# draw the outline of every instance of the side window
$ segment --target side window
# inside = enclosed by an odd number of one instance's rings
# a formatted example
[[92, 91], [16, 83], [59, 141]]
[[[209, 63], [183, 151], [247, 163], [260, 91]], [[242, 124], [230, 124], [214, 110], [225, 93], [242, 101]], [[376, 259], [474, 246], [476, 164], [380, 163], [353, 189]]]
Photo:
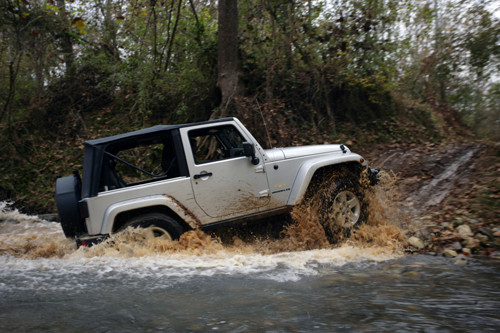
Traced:
[[189, 138], [192, 152], [196, 164], [201, 164], [221, 160], [243, 156], [243, 143], [245, 140], [238, 130], [233, 125], [226, 125], [189, 131]]
[[104, 163], [101, 180], [101, 188], [105, 190], [109, 190], [148, 182], [157, 180], [177, 177], [180, 175], [179, 166], [172, 142], [164, 137], [153, 137], [135, 141], [125, 142], [121, 142], [110, 147], [105, 152]]
[[143, 181], [153, 178], [153, 175], [163, 175], [162, 164], [162, 157], [164, 148], [164, 144], [151, 144], [149, 145], [139, 146], [117, 152], [115, 156], [119, 158], [114, 160], [116, 164], [115, 171], [119, 177], [121, 177], [126, 184], [130, 183]]

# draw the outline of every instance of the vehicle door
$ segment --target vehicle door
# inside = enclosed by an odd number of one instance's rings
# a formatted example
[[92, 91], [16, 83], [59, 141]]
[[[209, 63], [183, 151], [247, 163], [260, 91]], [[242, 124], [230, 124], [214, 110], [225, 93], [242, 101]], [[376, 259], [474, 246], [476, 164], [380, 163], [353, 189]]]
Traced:
[[199, 125], [195, 128], [181, 128], [181, 137], [183, 141], [195, 199], [200, 208], [210, 217], [221, 217], [234, 214], [245, 215], [256, 212], [270, 202], [269, 187], [262, 156], [258, 155], [259, 161], [256, 165], [252, 164], [251, 157], [244, 156], [243, 142], [252, 142], [232, 123]]

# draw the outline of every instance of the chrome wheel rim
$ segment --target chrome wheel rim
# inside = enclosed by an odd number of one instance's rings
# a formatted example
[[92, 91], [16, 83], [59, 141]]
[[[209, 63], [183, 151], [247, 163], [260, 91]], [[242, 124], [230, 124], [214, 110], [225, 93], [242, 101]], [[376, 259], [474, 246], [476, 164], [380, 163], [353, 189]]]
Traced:
[[333, 219], [337, 225], [343, 228], [351, 228], [359, 221], [361, 212], [361, 207], [360, 202], [356, 195], [350, 191], [345, 190], [338, 193], [335, 197], [331, 209], [330, 214], [330, 219]]

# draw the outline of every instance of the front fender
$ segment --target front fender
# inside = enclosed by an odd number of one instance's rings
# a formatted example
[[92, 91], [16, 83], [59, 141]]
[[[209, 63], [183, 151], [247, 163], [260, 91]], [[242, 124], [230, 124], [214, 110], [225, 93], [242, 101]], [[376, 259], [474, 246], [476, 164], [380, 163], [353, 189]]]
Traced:
[[131, 211], [136, 209], [157, 206], [163, 206], [167, 207], [175, 213], [187, 223], [192, 229], [199, 227], [201, 224], [194, 215], [189, 212], [186, 207], [185, 207], [175, 199], [166, 195], [152, 195], [154, 196], [149, 196], [118, 202], [109, 206], [105, 212], [101, 229], [101, 234], [109, 234], [112, 232], [114, 223], [117, 215], [123, 212]]
[[308, 160], [301, 165], [293, 184], [290, 195], [287, 202], [287, 205], [294, 205], [302, 200], [310, 183], [313, 176], [318, 169], [332, 165], [337, 165], [350, 162], [357, 162], [366, 167], [367, 163], [360, 155], [353, 153], [349, 153], [338, 156], [323, 156]]

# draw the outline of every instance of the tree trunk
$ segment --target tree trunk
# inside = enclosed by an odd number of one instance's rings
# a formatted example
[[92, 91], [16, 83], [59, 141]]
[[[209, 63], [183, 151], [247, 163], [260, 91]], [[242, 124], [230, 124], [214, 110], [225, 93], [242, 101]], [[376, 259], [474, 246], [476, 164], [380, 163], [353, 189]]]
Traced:
[[182, 1], [180, 0], [179, 0], [176, 13], [175, 21], [169, 42], [167, 53], [167, 56], [165, 64], [165, 71], [168, 71], [168, 67], [169, 67], [172, 54], [172, 49], [175, 37], [180, 15], [182, 5]]
[[[223, 117], [228, 115], [230, 110], [234, 108], [235, 98], [238, 94], [239, 83], [238, 72], [238, 17], [237, 0], [219, 0], [218, 11], [218, 77], [217, 86], [221, 89], [222, 99], [219, 111], [219, 116]], [[213, 113], [212, 117], [216, 116]]]
[[[73, 46], [72, 42], [71, 37], [67, 32], [68, 31], [63, 31], [61, 43], [62, 52], [66, 68], [65, 71], [65, 76], [71, 78], [75, 76], [74, 59]], [[57, 5], [59, 9], [59, 12], [63, 21], [65, 25], [66, 29], [69, 29], [68, 17], [65, 6], [65, 0], [57, 0]]]
[[113, 4], [112, 0], [106, 0], [103, 5], [99, 0], [98, 4], [100, 5], [101, 12], [103, 16], [103, 37], [102, 35], [103, 44], [102, 42], [103, 51], [110, 56], [113, 60], [119, 61], [119, 53], [117, 47], [117, 30], [118, 28], [113, 17]]

